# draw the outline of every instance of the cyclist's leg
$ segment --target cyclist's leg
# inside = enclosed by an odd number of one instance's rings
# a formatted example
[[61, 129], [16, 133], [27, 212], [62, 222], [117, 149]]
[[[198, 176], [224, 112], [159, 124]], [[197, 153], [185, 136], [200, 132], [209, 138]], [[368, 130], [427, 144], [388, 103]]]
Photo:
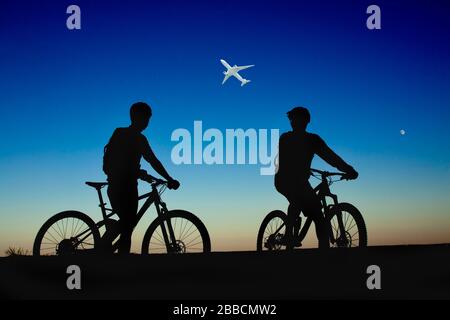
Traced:
[[286, 222], [286, 232], [285, 236], [286, 248], [287, 250], [291, 250], [294, 248], [295, 240], [294, 228], [296, 220], [300, 212], [300, 208], [299, 207], [294, 200], [292, 197], [289, 205]]
[[299, 211], [295, 203], [296, 203], [297, 196], [295, 192], [293, 187], [290, 187], [285, 185], [281, 186], [276, 184], [276, 188], [278, 192], [285, 196], [289, 203], [285, 225], [285, 233], [284, 237], [283, 242], [286, 246], [286, 250], [292, 250], [294, 246], [293, 244], [294, 236], [293, 238], [295, 218]]
[[309, 185], [302, 190], [302, 207], [304, 215], [308, 217], [311, 217], [315, 225], [316, 230], [316, 234], [319, 242], [319, 249], [326, 249], [330, 247], [329, 241], [329, 237], [328, 232], [327, 223], [322, 212], [322, 206], [320, 200], [315, 193], [312, 187]]
[[300, 213], [301, 209], [300, 202], [299, 203], [300, 193], [299, 195], [297, 184], [293, 184], [285, 183], [284, 184], [276, 183], [275, 186], [278, 192], [285, 196], [289, 203], [286, 221], [285, 222], [285, 231], [284, 242], [287, 250], [292, 250], [295, 245], [295, 223]]
[[119, 185], [110, 183], [108, 187], [108, 195], [113, 208], [117, 213], [119, 217], [120, 237], [118, 245], [118, 252], [121, 254], [125, 254], [130, 253], [132, 233], [135, 225], [136, 214], [138, 205], [138, 194], [136, 181], [135, 183], [120, 183]]

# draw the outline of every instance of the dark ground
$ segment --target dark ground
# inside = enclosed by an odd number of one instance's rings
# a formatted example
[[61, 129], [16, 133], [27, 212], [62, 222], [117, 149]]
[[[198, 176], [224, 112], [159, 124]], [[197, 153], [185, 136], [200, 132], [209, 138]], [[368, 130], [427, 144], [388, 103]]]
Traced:
[[[208, 300], [311, 299], [450, 299], [450, 245], [431, 245], [427, 246], [405, 246], [371, 247], [363, 249], [335, 249], [325, 253], [310, 249], [299, 250], [293, 253], [279, 252], [272, 253], [240, 252], [182, 255], [163, 255], [147, 256], [133, 255], [128, 257], [110, 256], [35, 257], [14, 257], [0, 258], [0, 297], [8, 299], [166, 299], [187, 300], [204, 299]], [[81, 268], [81, 290], [68, 290], [66, 286], [66, 268], [73, 263]], [[366, 272], [368, 265], [378, 265], [381, 269], [381, 290], [368, 290], [366, 284], [368, 276]]]

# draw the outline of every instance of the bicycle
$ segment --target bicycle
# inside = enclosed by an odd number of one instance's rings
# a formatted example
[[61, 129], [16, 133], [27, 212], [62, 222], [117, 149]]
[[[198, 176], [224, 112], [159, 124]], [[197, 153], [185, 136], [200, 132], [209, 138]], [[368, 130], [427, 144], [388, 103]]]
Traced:
[[[339, 203], [337, 195], [331, 193], [330, 187], [332, 183], [345, 179], [345, 173], [334, 173], [313, 169], [311, 169], [311, 175], [321, 181], [314, 189], [321, 202], [324, 216], [328, 224], [330, 243], [332, 247], [342, 248], [357, 247], [363, 247], [367, 246], [367, 229], [362, 215], [356, 207], [348, 203]], [[259, 229], [257, 239], [257, 251], [270, 250], [268, 251], [281, 250], [287, 245], [284, 240], [285, 226], [287, 216], [282, 210], [274, 210], [265, 217]], [[304, 239], [312, 223], [312, 218], [307, 217], [305, 224], [301, 228], [302, 219], [299, 213], [294, 225], [294, 247], [301, 247]], [[327, 204], [326, 198], [329, 197], [333, 200], [333, 204]], [[335, 176], [342, 177], [336, 181], [331, 178]]]
[[[78, 211], [64, 211], [57, 214], [47, 220], [37, 233], [33, 247], [33, 255], [37, 256], [44, 255], [65, 255], [83, 252], [115, 252], [119, 246], [116, 240], [120, 234], [117, 220], [110, 218], [116, 214], [112, 209], [106, 207], [101, 190], [109, 184], [105, 182], [85, 182], [88, 186], [93, 187], [97, 192], [103, 219], [96, 223], [87, 215]], [[157, 217], [149, 226], [144, 235], [141, 250], [142, 254], [157, 253], [176, 253], [199, 252], [207, 253], [211, 251], [210, 237], [204, 224], [196, 215], [184, 210], [168, 210], [166, 205], [161, 199], [162, 193], [166, 190], [168, 182], [151, 176], [142, 170], [141, 180], [148, 182], [151, 186], [151, 191], [138, 197], [139, 201], [146, 199], [136, 215], [136, 225], [154, 202], [156, 210]]]

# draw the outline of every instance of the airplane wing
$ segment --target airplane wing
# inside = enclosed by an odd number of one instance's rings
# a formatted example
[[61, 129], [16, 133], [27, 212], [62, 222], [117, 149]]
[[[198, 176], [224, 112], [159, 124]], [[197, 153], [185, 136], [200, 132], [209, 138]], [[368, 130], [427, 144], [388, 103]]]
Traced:
[[232, 68], [225, 60], [221, 59], [220, 61], [224, 67], [228, 68], [226, 69], [228, 70]]
[[237, 72], [233, 74], [239, 81], [243, 82], [246, 80], [240, 76], [238, 72]]
[[226, 74], [223, 80], [222, 85], [225, 83], [230, 76], [229, 74]]
[[237, 67], [237, 71], [239, 71], [250, 68], [251, 67], [256, 66], [254, 65], [248, 65], [246, 66], [239, 66]]

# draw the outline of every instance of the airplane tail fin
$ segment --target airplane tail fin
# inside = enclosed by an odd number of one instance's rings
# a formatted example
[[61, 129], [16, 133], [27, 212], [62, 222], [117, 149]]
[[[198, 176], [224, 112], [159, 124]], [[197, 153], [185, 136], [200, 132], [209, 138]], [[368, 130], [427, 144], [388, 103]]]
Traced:
[[243, 79], [243, 81], [241, 83], [241, 87], [250, 82], [251, 82], [251, 80]]

